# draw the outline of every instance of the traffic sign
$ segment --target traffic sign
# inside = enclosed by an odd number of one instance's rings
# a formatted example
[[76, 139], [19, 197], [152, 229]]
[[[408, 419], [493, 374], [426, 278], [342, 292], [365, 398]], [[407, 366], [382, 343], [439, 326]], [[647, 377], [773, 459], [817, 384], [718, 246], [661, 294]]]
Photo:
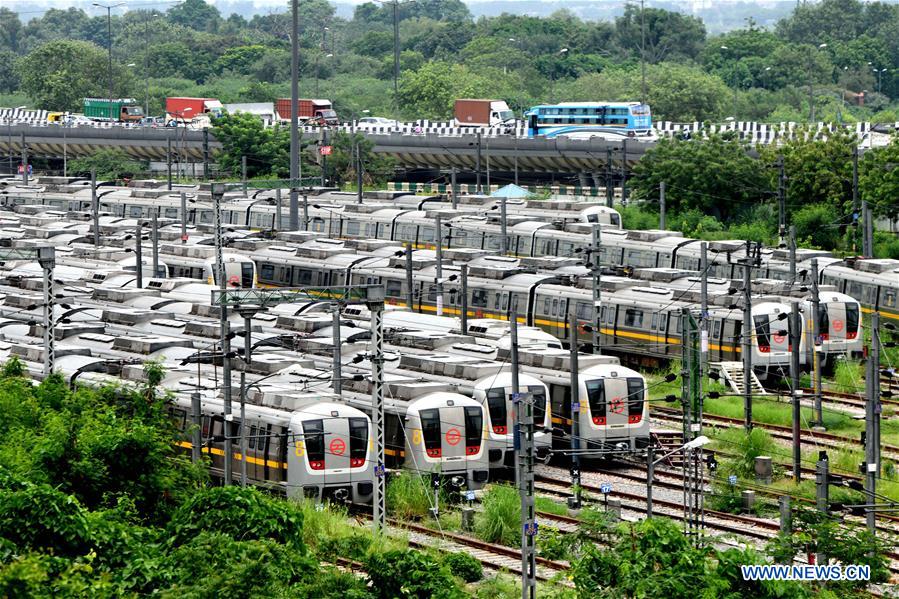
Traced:
[[606, 495], [611, 493], [612, 491], [612, 484], [607, 482], [604, 482], [600, 484], [600, 492]]
[[729, 475], [728, 477], [728, 481], [731, 486], [736, 486], [738, 480], [736, 475]]
[[465, 492], [465, 499], [468, 501], [474, 501], [475, 499], [475, 492], [471, 490], [469, 490]]
[[525, 522], [524, 527], [524, 533], [528, 536], [536, 536], [538, 532], [538, 525], [536, 521], [534, 522]]
[[329, 145], [319, 146], [319, 151], [321, 155], [326, 156], [331, 154], [332, 152], [332, 146]]

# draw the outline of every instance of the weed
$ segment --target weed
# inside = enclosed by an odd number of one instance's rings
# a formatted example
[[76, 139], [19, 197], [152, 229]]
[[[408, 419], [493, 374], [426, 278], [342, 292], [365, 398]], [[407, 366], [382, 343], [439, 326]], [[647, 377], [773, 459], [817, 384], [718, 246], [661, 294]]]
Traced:
[[518, 579], [513, 577], [506, 572], [501, 572], [489, 578], [485, 579], [479, 584], [475, 595], [477, 599], [514, 599], [521, 596], [521, 588]]
[[556, 515], [568, 515], [568, 510], [567, 506], [548, 497], [539, 496], [535, 498], [535, 506], [536, 510]]
[[834, 379], [833, 390], [838, 392], [855, 393], [863, 390], [864, 386], [864, 376], [863, 367], [860, 362], [849, 360], [841, 359], [836, 362], [834, 374]]
[[551, 530], [541, 531], [537, 541], [537, 546], [539, 555], [544, 558], [552, 560], [567, 560], [571, 559], [574, 546], [578, 540], [577, 535]]
[[479, 537], [488, 542], [514, 545], [519, 540], [520, 514], [520, 503], [518, 491], [510, 485], [493, 485], [487, 490], [482, 499], [483, 509], [476, 524], [476, 531]]
[[385, 498], [388, 512], [394, 517], [403, 520], [424, 518], [429, 515], [429, 511], [433, 506], [434, 499], [430, 484], [424, 477], [410, 472], [402, 472], [390, 478], [387, 486]]
[[740, 456], [734, 460], [723, 460], [718, 470], [722, 474], [735, 474], [746, 477], [753, 476], [755, 471], [755, 458], [759, 456], [770, 456], [778, 454], [778, 447], [769, 433], [759, 428], [753, 428], [749, 434], [744, 429], [732, 428], [726, 429], [715, 435], [715, 441], [722, 450]]

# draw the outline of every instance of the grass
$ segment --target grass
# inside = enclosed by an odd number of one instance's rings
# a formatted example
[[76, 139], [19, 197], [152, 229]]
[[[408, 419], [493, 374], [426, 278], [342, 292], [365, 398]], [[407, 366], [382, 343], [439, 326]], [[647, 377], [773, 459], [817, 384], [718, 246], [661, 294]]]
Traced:
[[864, 367], [860, 362], [849, 360], [838, 360], [835, 365], [832, 387], [834, 391], [846, 393], [855, 393], [864, 391]]
[[403, 472], [391, 477], [388, 483], [385, 496], [387, 510], [390, 515], [401, 520], [411, 519], [415, 520], [424, 518], [429, 515], [429, 511], [433, 504], [433, 493], [428, 479], [419, 475], [408, 472]]
[[493, 543], [501, 543], [512, 546], [520, 540], [520, 518], [521, 514], [520, 501], [517, 489], [508, 485], [495, 485], [488, 488], [482, 499], [482, 510], [477, 519], [475, 529], [478, 536], [485, 541]]
[[537, 496], [535, 499], [535, 504], [536, 510], [556, 515], [561, 515], [563, 516], [568, 514], [568, 509], [566, 505], [544, 496]]

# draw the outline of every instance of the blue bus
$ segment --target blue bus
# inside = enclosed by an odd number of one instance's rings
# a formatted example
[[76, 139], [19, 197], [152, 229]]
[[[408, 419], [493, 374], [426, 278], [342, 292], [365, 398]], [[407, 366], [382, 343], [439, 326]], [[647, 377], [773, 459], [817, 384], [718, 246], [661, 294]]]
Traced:
[[595, 135], [615, 137], [640, 137], [653, 135], [650, 109], [649, 105], [633, 102], [567, 102], [551, 105], [541, 105], [533, 107], [524, 113], [528, 137], [542, 136], [552, 138], [561, 135], [576, 137]]

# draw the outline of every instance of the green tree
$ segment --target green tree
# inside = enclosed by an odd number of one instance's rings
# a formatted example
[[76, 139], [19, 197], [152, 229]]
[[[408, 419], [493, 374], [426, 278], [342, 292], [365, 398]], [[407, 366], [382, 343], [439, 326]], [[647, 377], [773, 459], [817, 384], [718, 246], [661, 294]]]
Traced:
[[221, 21], [221, 16], [218, 10], [212, 5], [208, 4], [203, 0], [185, 0], [170, 8], [167, 12], [168, 19], [172, 22], [195, 30], [213, 32], [217, 30]]
[[866, 200], [878, 215], [894, 219], [899, 215], [899, 141], [894, 139], [888, 146], [867, 151], [864, 156], [859, 169], [859, 185], [861, 197]]
[[0, 50], [5, 50], [13, 52], [18, 52], [23, 33], [22, 26], [17, 13], [5, 7], [0, 7]]
[[[638, 60], [644, 51], [646, 60], [653, 63], [696, 58], [702, 49], [706, 34], [705, 27], [700, 19], [677, 12], [654, 8], [642, 9], [632, 4], [627, 4], [623, 16], [615, 19], [615, 41], [625, 54]], [[644, 37], [640, 34], [645, 31], [645, 46], [642, 46]]]
[[[38, 107], [43, 109], [77, 111], [81, 109], [83, 98], [95, 96], [106, 97], [107, 54], [104, 50], [88, 42], [61, 40], [47, 43], [39, 47], [17, 62], [16, 70], [21, 81], [21, 88], [35, 103]], [[114, 64], [114, 94], [123, 92], [131, 78], [118, 65]]]
[[392, 158], [373, 152], [374, 143], [361, 134], [352, 135], [343, 131], [339, 131], [331, 138], [332, 153], [329, 157], [327, 164], [329, 175], [338, 185], [348, 183], [355, 186], [356, 178], [356, 161], [355, 154], [357, 150], [360, 154], [363, 167], [363, 184], [379, 186], [384, 184], [392, 178], [394, 162]]
[[133, 177], [146, 172], [146, 167], [126, 154], [124, 150], [117, 148], [103, 148], [88, 156], [72, 160], [68, 164], [68, 169], [73, 175], [84, 176], [89, 176], [92, 169], [96, 169], [97, 178], [107, 180], [116, 180]]
[[672, 211], [684, 211], [695, 209], [726, 222], [747, 211], [750, 206], [771, 197], [768, 176], [762, 163], [748, 154], [748, 148], [739, 141], [727, 140], [720, 136], [712, 136], [706, 140], [698, 139], [685, 141], [674, 139], [663, 139], [645, 154], [634, 170], [635, 177], [630, 181], [634, 196], [648, 200], [657, 198], [659, 186], [663, 180], [666, 184], [666, 204]]
[[14, 52], [7, 50], [0, 50], [0, 93], [13, 93], [19, 86], [19, 77], [15, 65], [18, 57]]
[[431, 61], [416, 71], [402, 74], [399, 84], [399, 102], [408, 118], [447, 119], [452, 115], [454, 100], [458, 98], [478, 96], [480, 79], [468, 71], [466, 66], [439, 61]]
[[224, 172], [239, 173], [243, 156], [247, 156], [247, 175], [251, 178], [266, 174], [285, 178], [289, 173], [289, 129], [280, 127], [265, 128], [260, 119], [253, 115], [245, 113], [225, 114], [215, 121], [212, 133], [216, 139], [222, 143], [222, 150], [216, 159]]
[[[713, 120], [721, 116], [730, 97], [730, 92], [722, 80], [716, 76], [710, 75], [697, 68], [674, 63], [647, 66], [648, 101], [655, 119], [682, 122]], [[619, 68], [608, 68], [603, 73], [585, 75], [566, 85], [561, 85], [560, 95], [562, 100], [582, 101], [589, 100], [607, 100], [632, 101], [641, 97], [641, 75], [639, 67]]]

